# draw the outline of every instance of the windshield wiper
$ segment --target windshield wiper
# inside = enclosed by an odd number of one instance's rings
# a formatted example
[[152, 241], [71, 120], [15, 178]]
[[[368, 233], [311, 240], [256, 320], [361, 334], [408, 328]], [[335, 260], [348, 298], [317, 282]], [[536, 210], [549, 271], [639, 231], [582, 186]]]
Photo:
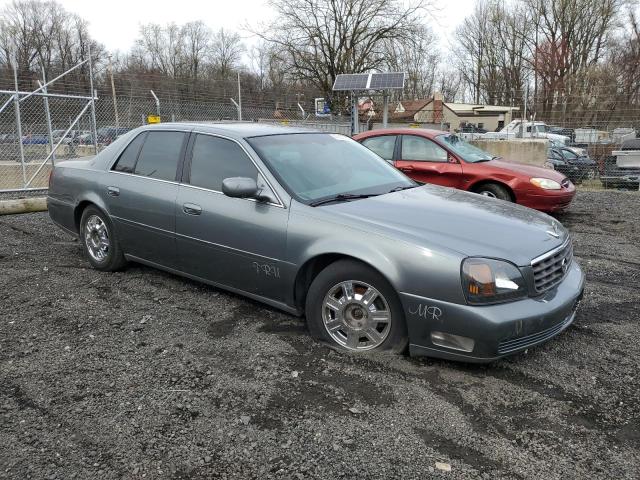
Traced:
[[327, 198], [319, 200], [309, 203], [309, 205], [315, 207], [324, 204], [339, 201], [345, 201], [355, 199], [359, 199], [366, 198], [379, 195], [374, 193], [372, 194], [340, 194]]
[[504, 158], [500, 156], [494, 156], [490, 159], [493, 160], [498, 160]]
[[391, 193], [414, 188], [420, 186], [416, 184], [416, 185], [403, 186], [399, 186], [392, 189], [387, 192], [387, 193]]

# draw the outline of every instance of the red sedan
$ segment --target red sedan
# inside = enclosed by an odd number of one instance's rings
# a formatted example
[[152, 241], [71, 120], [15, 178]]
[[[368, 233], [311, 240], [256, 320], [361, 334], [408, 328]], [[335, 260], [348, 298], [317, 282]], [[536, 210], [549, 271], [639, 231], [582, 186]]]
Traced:
[[375, 130], [356, 135], [354, 139], [360, 142], [418, 182], [435, 184], [470, 191], [484, 195], [514, 202], [535, 209], [548, 212], [560, 211], [567, 208], [575, 195], [575, 187], [564, 175], [550, 169], [505, 161], [468, 143], [457, 135], [435, 130], [405, 128]]

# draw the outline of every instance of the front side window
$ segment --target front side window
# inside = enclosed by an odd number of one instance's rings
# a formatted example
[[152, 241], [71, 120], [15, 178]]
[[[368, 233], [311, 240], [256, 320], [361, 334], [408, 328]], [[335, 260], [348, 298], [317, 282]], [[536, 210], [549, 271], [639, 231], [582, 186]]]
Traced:
[[395, 135], [385, 135], [377, 137], [368, 138], [363, 141], [362, 140], [362, 144], [377, 154], [381, 157], [386, 160], [393, 160], [393, 156], [395, 147], [396, 137]]
[[177, 168], [186, 134], [182, 132], [152, 131], [148, 133], [134, 169], [135, 174], [152, 178], [167, 180], [175, 180]]
[[191, 164], [189, 184], [221, 192], [223, 179], [235, 177], [245, 177], [257, 179], [258, 170], [242, 148], [234, 141], [218, 137], [198, 134], [194, 143]]
[[447, 162], [448, 158], [446, 150], [436, 144], [432, 141], [425, 138], [412, 135], [406, 135], [402, 137], [402, 160], [411, 161], [443, 162]]
[[458, 155], [465, 161], [471, 163], [487, 161], [494, 159], [493, 155], [467, 142], [457, 135], [447, 134], [436, 137], [440, 142], [446, 144], [452, 151]]
[[291, 195], [303, 202], [312, 202], [342, 194], [374, 195], [386, 193], [392, 189], [416, 186], [415, 183], [384, 160], [364, 146], [348, 137], [336, 134], [314, 133], [297, 133], [255, 137], [248, 139], [252, 147], [282, 185]]

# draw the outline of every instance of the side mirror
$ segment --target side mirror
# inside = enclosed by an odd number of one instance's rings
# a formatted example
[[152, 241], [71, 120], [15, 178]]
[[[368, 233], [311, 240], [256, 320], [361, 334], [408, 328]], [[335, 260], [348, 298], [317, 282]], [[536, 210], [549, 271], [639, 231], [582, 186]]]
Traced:
[[259, 188], [255, 179], [244, 177], [231, 177], [223, 180], [222, 191], [224, 195], [234, 198], [252, 198], [261, 201], [270, 201], [269, 197], [261, 195], [262, 189]]

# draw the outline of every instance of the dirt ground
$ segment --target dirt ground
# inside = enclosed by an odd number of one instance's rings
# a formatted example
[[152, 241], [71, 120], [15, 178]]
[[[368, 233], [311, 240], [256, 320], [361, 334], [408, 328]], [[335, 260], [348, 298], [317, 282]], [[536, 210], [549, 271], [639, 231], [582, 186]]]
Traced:
[[[337, 353], [309, 339], [302, 320], [228, 293], [137, 265], [112, 275], [90, 270], [78, 243], [51, 224], [46, 213], [0, 218], [0, 478], [24, 479], [157, 478], [188, 479], [231, 478], [393, 478], [616, 479], [640, 477], [640, 253], [640, 195], [620, 192], [580, 192], [570, 211], [559, 218], [574, 234], [575, 252], [587, 275], [586, 295], [574, 325], [557, 338], [543, 346], [490, 365], [475, 366], [435, 360], [370, 355], [354, 356]], [[436, 462], [450, 464], [451, 472], [444, 471]]]

